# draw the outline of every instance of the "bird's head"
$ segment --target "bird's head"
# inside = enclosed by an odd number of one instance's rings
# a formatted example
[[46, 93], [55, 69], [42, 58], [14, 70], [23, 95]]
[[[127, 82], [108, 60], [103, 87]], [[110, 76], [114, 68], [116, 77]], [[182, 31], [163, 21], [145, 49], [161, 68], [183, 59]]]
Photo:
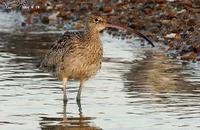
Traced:
[[87, 19], [87, 23], [86, 25], [89, 30], [93, 30], [98, 32], [106, 28], [114, 28], [119, 30], [128, 31], [128, 30], [132, 33], [136, 34], [141, 37], [148, 41], [150, 45], [151, 44], [153, 48], [154, 46], [154, 44], [144, 35], [140, 33], [129, 28], [116, 25], [108, 23], [104, 18], [100, 16], [95, 16], [93, 15], [91, 16]]
[[100, 16], [90, 16], [87, 20], [87, 25], [88, 29], [92, 29], [93, 30], [94, 29], [98, 31], [100, 31], [106, 28], [107, 23], [105, 19]]
[[99, 16], [93, 16], [95, 15], [91, 16], [87, 19], [87, 27], [90, 29], [94, 29], [98, 31], [100, 31], [108, 27], [110, 28], [114, 28], [122, 30], [125, 30], [125, 28], [111, 24], [106, 21], [103, 17]]

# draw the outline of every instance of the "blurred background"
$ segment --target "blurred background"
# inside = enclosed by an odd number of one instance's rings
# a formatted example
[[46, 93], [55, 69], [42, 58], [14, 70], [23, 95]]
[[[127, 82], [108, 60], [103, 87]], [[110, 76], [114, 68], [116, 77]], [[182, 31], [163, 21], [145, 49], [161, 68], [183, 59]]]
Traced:
[[[153, 40], [157, 42], [161, 42], [164, 44], [169, 46], [169, 50], [177, 50], [176, 52], [172, 51], [169, 53], [175, 58], [180, 55], [182, 60], [199, 60], [199, 56], [198, 54], [200, 50], [199, 39], [200, 33], [199, 35], [200, 19], [199, 15], [200, 9], [199, 10], [200, 4], [199, 0], [123, 0], [125, 1], [117, 0], [92, 0], [94, 1], [86, 0], [18, 0], [0, 0], [1, 15], [1, 28], [7, 27], [11, 30], [27, 32], [34, 31], [42, 31], [75, 30], [83, 28], [84, 24], [83, 23], [84, 18], [92, 14], [97, 14], [106, 17], [109, 22], [116, 23], [131, 27], [133, 29], [138, 30], [142, 32]], [[3, 20], [6, 12], [7, 21]]]
[[[199, 123], [200, 115], [200, 67], [199, 63], [200, 57], [200, 0], [90, 0], [0, 0], [0, 105], [0, 129], [5, 130], [9, 130], [13, 129], [20, 130], [134, 130], [159, 130], [163, 129], [176, 130], [198, 130], [200, 127]], [[70, 81], [68, 87], [68, 93], [69, 101], [67, 105], [62, 102], [62, 84], [54, 77], [49, 73], [38, 69], [38, 65], [46, 52], [56, 39], [58, 39], [66, 30], [82, 30], [84, 27], [84, 22], [87, 17], [93, 14], [101, 15], [106, 18], [109, 22], [129, 27], [146, 35], [157, 46], [153, 48], [142, 39], [136, 36], [131, 36], [116, 30], [106, 30], [100, 33], [101, 39], [104, 45], [104, 54], [102, 70], [93, 78], [86, 83], [83, 91], [83, 95], [81, 104], [76, 103], [75, 98], [78, 87], [78, 82]]]

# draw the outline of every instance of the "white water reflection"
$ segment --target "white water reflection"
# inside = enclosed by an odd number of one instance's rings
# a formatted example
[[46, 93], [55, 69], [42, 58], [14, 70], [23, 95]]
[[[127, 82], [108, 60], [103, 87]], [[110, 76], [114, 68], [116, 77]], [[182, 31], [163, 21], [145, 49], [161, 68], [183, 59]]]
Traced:
[[[159, 129], [178, 130], [188, 129], [197, 130], [200, 128], [199, 122], [200, 118], [200, 89], [199, 85], [200, 81], [199, 74], [200, 72], [198, 64], [192, 64], [182, 65], [182, 63], [172, 59], [168, 59], [159, 48], [153, 49], [149, 47], [144, 48], [140, 47], [140, 42], [129, 43], [130, 41], [118, 39], [103, 32], [102, 39], [104, 46], [104, 60], [102, 70], [93, 78], [86, 83], [82, 94], [82, 116], [89, 117], [86, 123], [89, 128], [108, 130], [161, 130]], [[47, 33], [15, 34], [1, 33], [0, 42], [0, 116], [0, 129], [5, 130], [15, 129], [20, 130], [35, 130], [52, 128], [53, 129], [60, 128], [60, 121], [63, 117], [63, 107], [61, 85], [50, 73], [43, 72], [36, 67], [38, 63], [38, 57], [42, 57], [49, 43], [57, 38], [58, 34]], [[68, 92], [69, 102], [67, 105], [66, 113], [69, 118], [73, 120], [80, 119], [80, 112], [75, 100], [78, 83], [71, 81], [68, 86]]]
[[3, 12], [0, 10], [0, 32], [12, 32], [16, 30], [17, 28], [15, 27], [19, 27], [21, 26], [21, 22], [25, 21], [24, 20], [24, 17], [19, 13], [21, 12], [17, 12], [13, 11], [11, 13], [7, 13]]

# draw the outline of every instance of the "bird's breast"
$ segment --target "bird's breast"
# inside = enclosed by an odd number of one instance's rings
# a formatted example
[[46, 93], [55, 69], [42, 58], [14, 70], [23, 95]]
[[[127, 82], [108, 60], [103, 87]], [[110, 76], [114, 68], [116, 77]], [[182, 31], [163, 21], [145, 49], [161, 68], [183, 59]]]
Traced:
[[80, 47], [79, 50], [75, 51], [72, 55], [65, 60], [65, 67], [66, 72], [68, 72], [69, 77], [76, 79], [87, 79], [93, 75], [95, 75], [98, 70], [100, 70], [101, 66], [102, 59], [103, 53], [103, 48], [101, 43], [96, 44], [94, 45], [85, 45], [84, 47]]

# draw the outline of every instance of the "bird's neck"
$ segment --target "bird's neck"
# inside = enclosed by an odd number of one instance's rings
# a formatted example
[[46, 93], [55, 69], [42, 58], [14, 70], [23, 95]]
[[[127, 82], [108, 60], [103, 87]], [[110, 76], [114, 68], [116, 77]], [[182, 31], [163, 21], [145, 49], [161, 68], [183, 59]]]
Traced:
[[100, 40], [99, 31], [96, 29], [86, 29], [86, 32], [88, 40], [93, 41], [99, 41]]

